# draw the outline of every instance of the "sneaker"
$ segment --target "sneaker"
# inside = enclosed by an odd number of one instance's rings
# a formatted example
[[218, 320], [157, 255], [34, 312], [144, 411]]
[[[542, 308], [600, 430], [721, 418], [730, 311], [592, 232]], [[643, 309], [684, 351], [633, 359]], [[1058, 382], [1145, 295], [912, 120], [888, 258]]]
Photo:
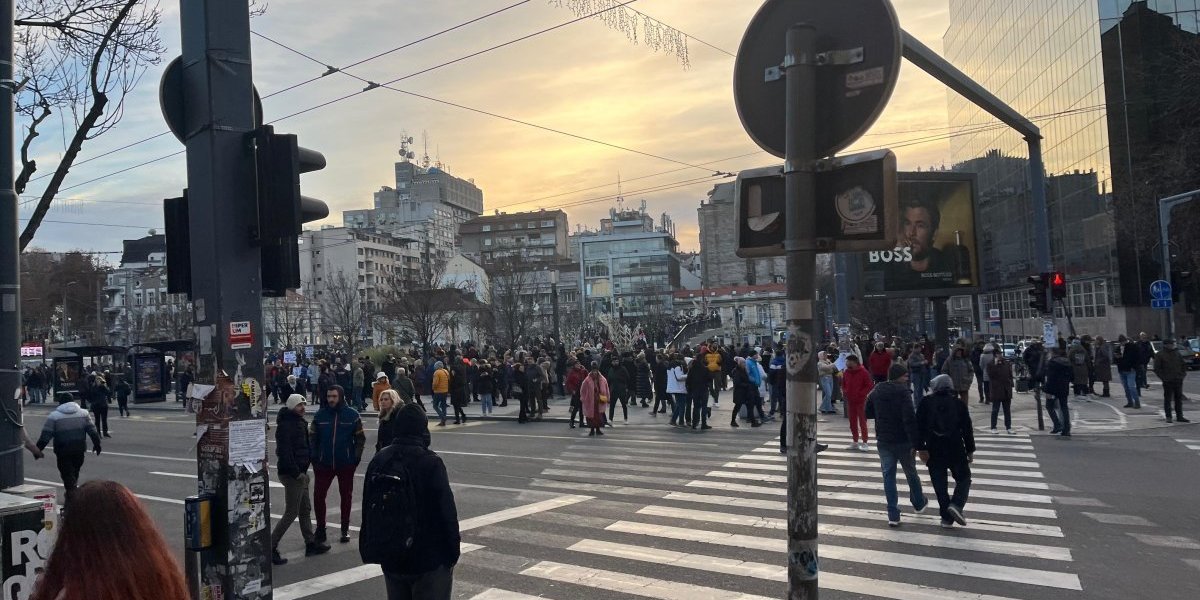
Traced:
[[1167, 424], [1168, 423], [1172, 423], [1174, 422], [1172, 418], [1168, 416], [1166, 419]]
[[856, 442], [852, 442], [852, 443], [848, 445], [847, 449], [850, 450], [858, 450], [860, 445]]
[[1006, 430], [1008, 435], [1016, 435], [1016, 433], [1015, 431], [1011, 429], [1008, 429]]
[[889, 519], [888, 524], [888, 526], [894, 528], [899, 527], [901, 523], [899, 519], [893, 520]]
[[1190, 423], [1190, 420], [1187, 419], [1181, 416], [1176, 418], [1176, 422], [1183, 423]]
[[320, 555], [330, 551], [331, 547], [327, 544], [314, 541], [306, 544], [305, 553], [306, 556], [311, 556]]
[[342, 529], [341, 536], [339, 540], [342, 544], [349, 543], [351, 539], [349, 533], [349, 529]]
[[817, 455], [818, 454], [828, 449], [830, 445], [826, 444], [817, 443], [815, 446], [816, 450]]
[[864, 442], [864, 443], [859, 444], [858, 449], [859, 450], [863, 452], [868, 452], [870, 451], [870, 447], [868, 443]]
[[946, 510], [951, 516], [954, 522], [961, 526], [966, 526], [967, 522], [964, 517], [959, 507], [951, 503]]
[[273, 548], [271, 561], [273, 565], [278, 566], [284, 565], [288, 563], [288, 559], [281, 556], [277, 548]]
[[990, 431], [990, 433], [994, 435], [998, 434], [998, 430], [995, 428], [991, 428]]
[[929, 502], [927, 499], [924, 504], [919, 507], [914, 506], [914, 512], [918, 514], [922, 514], [928, 508]]
[[943, 520], [941, 523], [941, 527], [945, 529], [953, 529], [954, 527], [954, 522], [952, 521], [947, 521]]
[[1053, 428], [1050, 433], [1052, 435], [1056, 435], [1060, 433], [1062, 429], [1058, 428]]

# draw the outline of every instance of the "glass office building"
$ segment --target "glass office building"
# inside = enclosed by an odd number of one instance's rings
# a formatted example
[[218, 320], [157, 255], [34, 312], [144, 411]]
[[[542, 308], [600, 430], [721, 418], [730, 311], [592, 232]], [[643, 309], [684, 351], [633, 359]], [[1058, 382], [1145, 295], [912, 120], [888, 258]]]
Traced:
[[[1066, 272], [1070, 282], [1068, 307], [1077, 332], [1110, 336], [1136, 326], [1126, 322], [1128, 306], [1139, 299], [1122, 297], [1122, 269], [1114, 207], [1114, 155], [1111, 148], [1112, 54], [1102, 42], [1102, 33], [1120, 24], [1131, 12], [1162, 11], [1178, 21], [1180, 29], [1196, 30], [1196, 0], [1174, 0], [1148, 3], [1125, 0], [950, 0], [950, 24], [944, 37], [944, 57], [1040, 127], [1046, 171], [1052, 254], [1055, 268]], [[978, 223], [983, 292], [979, 309], [1002, 309], [1005, 335], [1023, 337], [1041, 335], [1040, 321], [1028, 305], [1026, 277], [1038, 271], [1035, 258], [1026, 143], [1020, 135], [960, 96], [948, 92], [948, 115], [955, 134], [950, 140], [954, 169], [979, 174]]]

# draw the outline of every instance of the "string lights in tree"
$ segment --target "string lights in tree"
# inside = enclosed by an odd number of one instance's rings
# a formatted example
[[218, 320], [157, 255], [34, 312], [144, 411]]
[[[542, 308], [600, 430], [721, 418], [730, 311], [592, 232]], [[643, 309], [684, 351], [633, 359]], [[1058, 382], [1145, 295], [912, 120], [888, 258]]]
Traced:
[[637, 0], [548, 0], [549, 4], [558, 8], [566, 8], [578, 17], [593, 17], [598, 19], [607, 27], [623, 33], [631, 43], [644, 45], [654, 51], [674, 55], [684, 69], [688, 69], [690, 64], [686, 34], [670, 26], [628, 6]]

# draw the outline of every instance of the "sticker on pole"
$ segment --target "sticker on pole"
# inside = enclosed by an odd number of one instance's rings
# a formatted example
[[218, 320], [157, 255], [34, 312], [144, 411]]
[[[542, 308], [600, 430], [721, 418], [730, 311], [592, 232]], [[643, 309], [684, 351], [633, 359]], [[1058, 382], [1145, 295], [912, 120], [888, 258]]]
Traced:
[[235, 350], [246, 349], [251, 349], [253, 342], [253, 333], [250, 321], [236, 321], [229, 324], [229, 340], [230, 348]]

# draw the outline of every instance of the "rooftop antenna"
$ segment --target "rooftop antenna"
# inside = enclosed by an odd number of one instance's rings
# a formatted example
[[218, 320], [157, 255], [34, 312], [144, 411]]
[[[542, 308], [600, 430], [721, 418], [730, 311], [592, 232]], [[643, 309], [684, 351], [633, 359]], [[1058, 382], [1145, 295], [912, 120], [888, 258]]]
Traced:
[[618, 192], [616, 200], [617, 208], [618, 212], [624, 212], [624, 199], [622, 189], [622, 185], [620, 173], [618, 171], [617, 184]]
[[412, 137], [407, 135], [407, 133], [402, 131], [401, 146], [399, 153], [403, 162], [408, 162], [415, 158], [415, 154], [411, 151], [411, 147], [414, 141]]
[[428, 134], [426, 130], [423, 130], [422, 134], [423, 140], [423, 144], [424, 150], [422, 158], [421, 165], [423, 168], [427, 169], [431, 166], [430, 157], [428, 151]]

